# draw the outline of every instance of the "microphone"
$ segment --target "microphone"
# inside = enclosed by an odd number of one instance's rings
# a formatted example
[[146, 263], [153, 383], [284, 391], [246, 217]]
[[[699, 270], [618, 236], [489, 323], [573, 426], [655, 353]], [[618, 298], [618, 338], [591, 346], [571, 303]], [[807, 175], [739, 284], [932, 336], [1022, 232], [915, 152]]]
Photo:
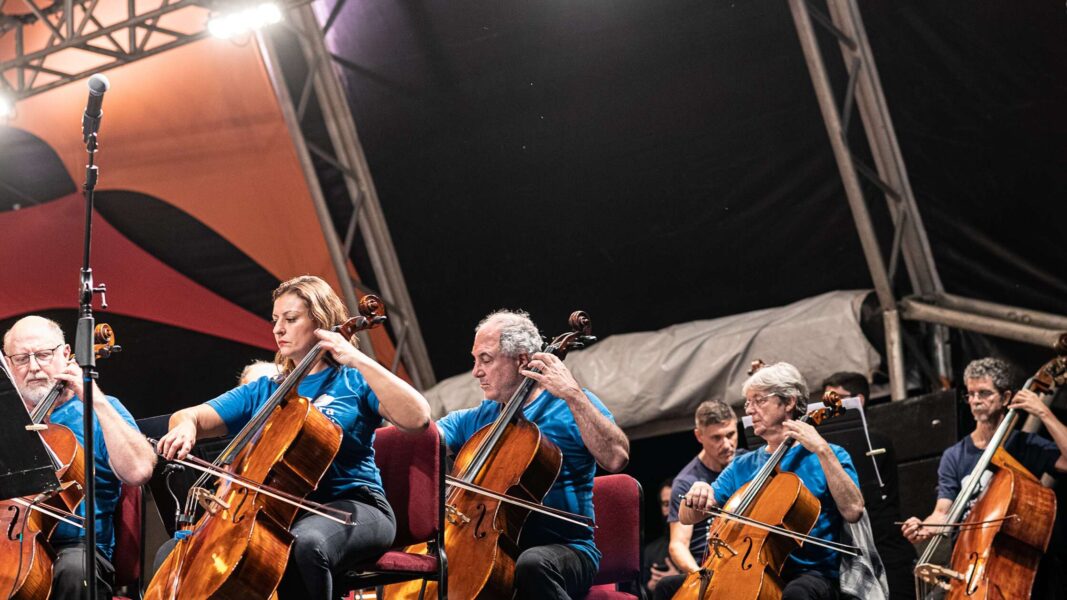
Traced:
[[83, 141], [87, 143], [91, 135], [97, 133], [102, 115], [102, 109], [103, 95], [109, 88], [109, 81], [103, 74], [95, 74], [88, 80], [89, 94], [88, 99], [82, 122]]

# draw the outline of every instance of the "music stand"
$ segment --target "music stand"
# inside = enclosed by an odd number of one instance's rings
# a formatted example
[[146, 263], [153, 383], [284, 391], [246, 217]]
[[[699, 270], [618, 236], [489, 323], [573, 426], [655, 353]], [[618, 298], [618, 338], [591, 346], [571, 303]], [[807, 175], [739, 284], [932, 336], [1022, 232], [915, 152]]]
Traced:
[[37, 430], [33, 428], [31, 419], [6, 365], [6, 360], [0, 358], [0, 407], [0, 414], [8, 415], [0, 420], [0, 475], [0, 500], [8, 499], [58, 491], [61, 486], [55, 472], [58, 466]]

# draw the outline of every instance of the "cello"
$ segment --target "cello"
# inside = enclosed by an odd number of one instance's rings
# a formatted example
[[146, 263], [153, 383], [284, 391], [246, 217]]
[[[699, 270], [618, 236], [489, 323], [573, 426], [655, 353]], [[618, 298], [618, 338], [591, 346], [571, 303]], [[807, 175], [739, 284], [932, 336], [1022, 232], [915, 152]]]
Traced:
[[[926, 598], [935, 588], [944, 591], [948, 600], [976, 599], [1029, 598], [1039, 562], [1049, 543], [1056, 511], [1056, 495], [1002, 447], [1020, 418], [1020, 409], [1010, 409], [1001, 421], [986, 448], [951, 506], [945, 523], [926, 525], [942, 528], [930, 541], [915, 567], [917, 597]], [[1022, 388], [1043, 394], [1051, 393], [1067, 380], [1067, 357], [1059, 356], [1046, 363]], [[935, 556], [942, 544], [948, 542], [952, 529], [959, 530], [948, 566], [936, 564]], [[984, 491], [980, 490], [982, 475], [991, 467], [996, 470]], [[971, 500], [980, 493], [972, 507]]]
[[[293, 539], [289, 530], [300, 508], [351, 525], [351, 518], [342, 512], [342, 519], [325, 513], [331, 509], [306, 502], [303, 498], [315, 489], [341, 446], [342, 429], [313, 406], [311, 399], [298, 395], [298, 385], [320, 360], [330, 360], [320, 341], [306, 354], [212, 464], [188, 458], [174, 462], [205, 471], [187, 496], [184, 512], [179, 519], [185, 532], [158, 570], [144, 594], [145, 599], [273, 598], [284, 573]], [[376, 296], [368, 295], [361, 299], [359, 309], [361, 314], [333, 328], [347, 338], [385, 322], [384, 307]], [[198, 503], [206, 510], [195, 524], [192, 518]], [[213, 491], [206, 486], [213, 476], [220, 480]]]
[[[519, 538], [526, 518], [532, 510], [592, 528], [588, 519], [539, 504], [553, 485], [561, 467], [562, 455], [558, 447], [542, 435], [538, 427], [523, 416], [522, 410], [537, 385], [535, 380], [525, 377], [519, 387], [503, 406], [494, 422], [477, 431], [456, 454], [452, 474], [446, 478], [449, 490], [445, 499], [446, 522], [443, 549], [429, 548], [424, 543], [404, 549], [410, 553], [435, 552], [447, 557], [449, 565], [447, 586], [448, 598], [455, 600], [468, 600], [510, 597], [514, 589], [514, 567], [519, 554]], [[543, 351], [564, 358], [569, 350], [583, 348], [594, 341], [589, 317], [584, 311], [574, 311], [569, 318], [570, 331], [555, 338]], [[383, 597], [392, 600], [436, 597], [438, 582], [410, 581], [386, 586]]]
[[[804, 543], [821, 545], [840, 552], [853, 553], [854, 549], [846, 545], [808, 536], [820, 514], [819, 500], [808, 490], [796, 474], [778, 469], [779, 465], [795, 441], [786, 437], [753, 478], [734, 493], [721, 509], [712, 509], [707, 512], [718, 517], [709, 529], [707, 553], [700, 569], [689, 574], [673, 598], [677, 600], [705, 600], [711, 598], [743, 599], [748, 598], [766, 600], [781, 597], [783, 585], [780, 574], [789, 553]], [[822, 398], [825, 407], [803, 415], [799, 420], [817, 425], [843, 412], [840, 395], [828, 391]], [[750, 374], [763, 366], [754, 363]]]
[[[51, 595], [53, 567], [56, 555], [48, 540], [60, 520], [81, 527], [82, 523], [71, 521], [80, 518], [73, 514], [81, 503], [84, 495], [85, 470], [83, 450], [73, 432], [65, 426], [44, 423], [67, 387], [65, 382], [57, 381], [45, 398], [30, 411], [31, 427], [38, 431], [54, 457], [57, 465], [56, 475], [60, 482], [60, 489], [50, 495], [6, 500], [0, 503], [0, 527], [4, 533], [0, 537], [0, 596], [21, 600], [45, 600]], [[121, 350], [115, 343], [115, 333], [107, 323], [101, 323], [94, 328], [94, 352], [98, 360]]]

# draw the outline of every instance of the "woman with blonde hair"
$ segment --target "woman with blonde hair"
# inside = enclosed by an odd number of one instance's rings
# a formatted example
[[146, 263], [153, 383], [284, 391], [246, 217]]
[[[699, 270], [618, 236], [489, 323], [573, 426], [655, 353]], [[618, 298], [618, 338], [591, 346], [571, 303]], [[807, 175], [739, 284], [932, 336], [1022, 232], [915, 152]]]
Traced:
[[[350, 564], [379, 555], [391, 546], [395, 532], [395, 518], [386, 499], [374, 458], [373, 435], [383, 416], [405, 431], [420, 431], [429, 424], [430, 413], [427, 401], [411, 386], [360, 351], [354, 343], [330, 329], [348, 319], [345, 306], [325, 281], [315, 276], [300, 276], [282, 283], [273, 293], [272, 329], [278, 348], [275, 360], [281, 374], [287, 374], [319, 343], [334, 362], [333, 366], [321, 359], [299, 384], [299, 395], [312, 399], [317, 409], [340, 426], [344, 434], [338, 454], [308, 499], [350, 513], [358, 527], [341, 525], [313, 513], [299, 516], [290, 531], [295, 537], [286, 571], [278, 590], [280, 598], [309, 598], [330, 600], [334, 597], [333, 574]], [[241, 430], [280, 385], [274, 378], [262, 377], [199, 405], [178, 411], [170, 418], [170, 431], [158, 442], [158, 450], [167, 459], [184, 458], [199, 439], [226, 435]]]

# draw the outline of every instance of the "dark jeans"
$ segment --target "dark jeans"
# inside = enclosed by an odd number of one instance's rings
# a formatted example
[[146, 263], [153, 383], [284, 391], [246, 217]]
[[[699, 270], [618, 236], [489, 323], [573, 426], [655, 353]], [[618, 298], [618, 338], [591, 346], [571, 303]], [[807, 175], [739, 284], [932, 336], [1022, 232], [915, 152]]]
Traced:
[[838, 596], [837, 583], [817, 572], [811, 571], [805, 571], [788, 579], [782, 594], [782, 600], [836, 600]]
[[686, 578], [685, 574], [674, 575], [666, 576], [660, 579], [652, 593], [653, 600], [670, 600], [681, 587]]
[[[306, 513], [296, 519], [290, 531], [295, 536], [286, 570], [278, 589], [280, 600], [334, 600], [350, 590], [335, 590], [333, 586], [333, 573], [343, 573], [345, 569], [361, 561], [379, 556], [392, 546], [396, 528], [395, 516], [384, 496], [361, 489], [352, 500], [331, 501], [326, 505], [352, 514], [352, 525], [343, 525], [317, 515]], [[156, 555], [155, 568], [159, 567], [177, 542], [172, 539], [165, 543]]]
[[581, 598], [591, 586], [596, 570], [592, 560], [584, 554], [564, 545], [544, 545], [530, 548], [522, 552], [516, 562], [515, 573], [516, 600], [566, 600], [570, 598]]
[[[50, 598], [82, 598], [85, 594], [85, 581], [86, 577], [85, 564], [85, 555], [83, 542], [59, 543], [52, 545], [57, 554], [53, 569], [53, 589]], [[101, 599], [111, 599], [114, 582], [114, 569], [111, 563], [97, 551], [96, 556], [97, 578], [97, 597]]]

